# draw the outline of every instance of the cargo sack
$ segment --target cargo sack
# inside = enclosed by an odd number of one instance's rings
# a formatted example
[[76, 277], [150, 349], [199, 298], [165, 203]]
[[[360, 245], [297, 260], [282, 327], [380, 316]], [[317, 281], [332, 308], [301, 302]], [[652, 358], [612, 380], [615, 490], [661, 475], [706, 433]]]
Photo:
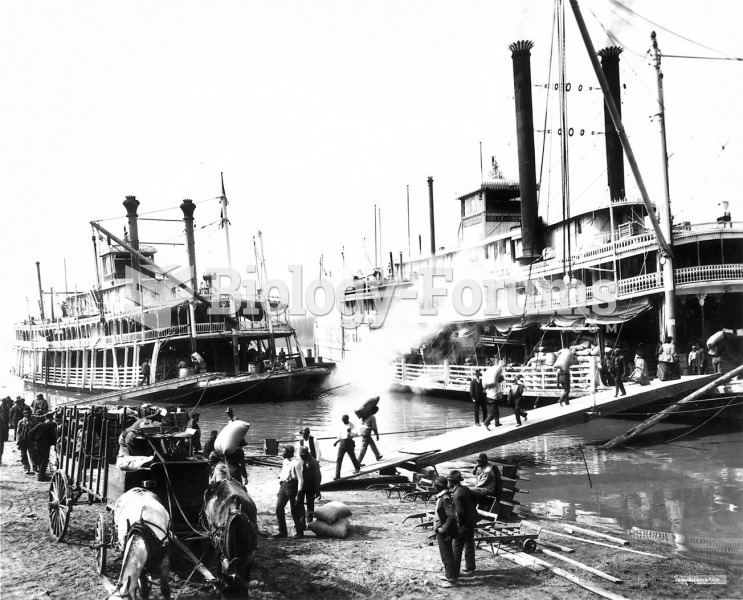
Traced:
[[[350, 522], [345, 516], [335, 523], [331, 524], [318, 520], [309, 523], [308, 528], [319, 537], [327, 537], [331, 538], [344, 539], [348, 536], [350, 528]], [[314, 515], [317, 516], [317, 511]]]
[[332, 501], [316, 509], [314, 513], [315, 519], [325, 522], [327, 524], [332, 524], [344, 518], [352, 516], [351, 510], [346, 505], [341, 502], [336, 501]]
[[219, 433], [215, 441], [214, 448], [220, 453], [224, 455], [234, 452], [240, 445], [240, 443], [248, 432], [250, 424], [244, 421], [236, 420], [227, 424]]
[[373, 410], [378, 404], [379, 400], [379, 396], [375, 396], [365, 401], [359, 408], [354, 411], [357, 417], [361, 419], [364, 419], [373, 414]]

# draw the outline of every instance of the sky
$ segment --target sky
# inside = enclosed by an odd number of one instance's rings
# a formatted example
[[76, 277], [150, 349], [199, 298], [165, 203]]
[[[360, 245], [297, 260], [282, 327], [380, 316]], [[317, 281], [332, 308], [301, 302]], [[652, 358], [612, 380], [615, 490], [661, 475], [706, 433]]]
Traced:
[[[522, 39], [532, 40], [532, 83], [547, 83], [554, 10], [551, 0], [442, 2], [437, 0], [398, 2], [299, 1], [64, 3], [7, 1], [0, 6], [0, 192], [3, 208], [0, 230], [6, 285], [0, 318], [0, 347], [10, 346], [10, 324], [39, 311], [35, 262], [40, 261], [44, 289], [90, 290], [96, 280], [89, 221], [98, 220], [118, 236], [124, 232], [124, 196], [137, 196], [141, 214], [160, 210], [150, 217], [180, 219], [179, 203], [187, 197], [196, 201], [197, 268], [227, 266], [223, 232], [217, 228], [221, 171], [229, 201], [233, 265], [240, 270], [254, 261], [254, 239], [261, 230], [269, 277], [287, 277], [286, 265], [303, 264], [310, 279], [319, 274], [322, 255], [325, 273], [337, 277], [372, 268], [375, 205], [381, 216], [381, 249], [418, 257], [418, 235], [424, 252], [428, 247], [428, 176], [434, 179], [436, 246], [456, 248], [459, 219], [458, 195], [476, 190], [494, 155], [506, 178], [518, 178], [511, 53], [507, 45]], [[609, 45], [608, 30], [625, 49], [621, 64], [626, 128], [653, 200], [663, 196], [655, 71], [646, 53], [655, 29], [664, 55], [743, 57], [739, 33], [741, 5], [733, 0], [625, 2], [594, 1], [581, 3], [596, 49]], [[664, 58], [663, 62], [672, 205], [677, 220], [708, 221], [718, 216], [717, 202], [730, 197], [734, 220], [743, 205], [737, 198], [737, 175], [743, 160], [743, 129], [739, 109], [743, 78], [742, 62]], [[591, 206], [591, 194], [605, 193], [603, 136], [584, 136], [571, 151], [576, 206]], [[602, 130], [603, 114], [584, 46], [572, 45], [568, 81], [585, 86], [569, 116], [576, 129]], [[139, 240], [182, 242], [182, 222], [142, 221]], [[158, 263], [185, 263], [184, 246], [158, 246]], [[535, 128], [542, 129], [546, 90], [534, 88]], [[543, 197], [549, 180], [560, 180], [554, 165], [544, 168]], [[558, 205], [554, 198], [540, 198], [540, 213]], [[575, 38], [573, 14], [568, 10], [568, 38]], [[627, 169], [628, 194], [637, 193]]]

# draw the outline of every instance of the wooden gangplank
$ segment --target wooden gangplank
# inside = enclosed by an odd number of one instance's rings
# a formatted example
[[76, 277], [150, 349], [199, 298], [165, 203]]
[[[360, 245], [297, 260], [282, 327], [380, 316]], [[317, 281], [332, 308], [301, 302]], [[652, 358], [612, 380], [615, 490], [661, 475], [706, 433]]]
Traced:
[[603, 414], [620, 413], [662, 399], [691, 392], [714, 380], [714, 375], [687, 376], [677, 380], [663, 382], [655, 380], [648, 386], [626, 384], [627, 395], [615, 398], [613, 389], [586, 396], [571, 399], [569, 405], [555, 404], [528, 411], [528, 421], [522, 420], [522, 426], [517, 427], [511, 408], [499, 406], [501, 427], [496, 427], [491, 423], [489, 432], [482, 426], [470, 426], [414, 442], [404, 447], [405, 451], [423, 455], [415, 462], [419, 467], [430, 466], [544, 434], [555, 430], [585, 423], [591, 410]]
[[392, 467], [400, 467], [413, 470], [446, 462], [568, 427], [585, 423], [591, 411], [602, 414], [620, 413], [662, 399], [695, 391], [715, 379], [714, 375], [686, 376], [678, 380], [661, 382], [656, 380], [647, 386], [626, 383], [626, 395], [615, 398], [613, 389], [577, 398], [572, 398], [569, 405], [553, 404], [528, 411], [528, 419], [518, 428], [510, 407], [499, 406], [501, 427], [490, 426], [490, 432], [483, 426], [472, 425], [413, 442], [397, 450], [384, 452], [384, 460], [376, 462], [371, 452], [366, 453], [365, 464], [358, 473], [353, 473], [353, 466], [348, 456], [344, 457], [343, 468], [340, 479], [335, 480], [335, 463], [321, 467], [323, 488], [331, 484], [349, 480]]

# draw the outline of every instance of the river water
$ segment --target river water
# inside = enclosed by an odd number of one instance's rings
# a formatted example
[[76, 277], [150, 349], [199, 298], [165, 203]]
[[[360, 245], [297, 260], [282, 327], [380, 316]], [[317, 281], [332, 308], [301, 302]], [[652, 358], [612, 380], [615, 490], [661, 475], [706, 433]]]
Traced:
[[[599, 418], [582, 425], [560, 430], [488, 451], [493, 461], [519, 464], [519, 474], [529, 479], [517, 485], [530, 493], [516, 495], [523, 512], [622, 531], [634, 529], [631, 535], [659, 540], [693, 559], [743, 571], [743, 520], [740, 513], [743, 502], [743, 433], [739, 420], [714, 420], [699, 426], [707, 417], [697, 418], [697, 425], [663, 422], [631, 442], [631, 447], [613, 450], [601, 450], [600, 445], [646, 418], [642, 413], [612, 418]], [[333, 440], [343, 413], [352, 415], [362, 397], [346, 386], [317, 396], [281, 403], [258, 403], [232, 406], [237, 416], [251, 423], [248, 441], [257, 449], [267, 437], [290, 442], [305, 425], [320, 439], [324, 459], [334, 458]], [[407, 442], [473, 423], [472, 404], [466, 397], [448, 397], [382, 392], [377, 419], [381, 437], [378, 445], [382, 453], [404, 446]], [[226, 423], [225, 404], [199, 405], [203, 440], [211, 429], [219, 429]], [[0, 388], [0, 396], [23, 394], [29, 403], [38, 391], [13, 379]], [[472, 469], [474, 455], [437, 466], [441, 474], [453, 468]], [[44, 391], [52, 405], [85, 395]], [[501, 409], [501, 416], [510, 415], [510, 409]]]

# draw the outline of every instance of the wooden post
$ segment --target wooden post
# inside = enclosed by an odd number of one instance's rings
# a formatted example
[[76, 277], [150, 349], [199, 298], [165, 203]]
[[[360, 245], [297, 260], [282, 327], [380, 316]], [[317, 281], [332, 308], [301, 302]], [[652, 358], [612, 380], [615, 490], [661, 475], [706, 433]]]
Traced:
[[610, 449], [626, 442], [664, 419], [669, 415], [683, 407], [683, 405], [697, 400], [720, 385], [721, 385], [743, 373], [743, 365], [741, 365], [728, 373], [716, 379], [712, 382], [665, 409], [624, 433], [611, 440], [602, 447], [605, 449]]

